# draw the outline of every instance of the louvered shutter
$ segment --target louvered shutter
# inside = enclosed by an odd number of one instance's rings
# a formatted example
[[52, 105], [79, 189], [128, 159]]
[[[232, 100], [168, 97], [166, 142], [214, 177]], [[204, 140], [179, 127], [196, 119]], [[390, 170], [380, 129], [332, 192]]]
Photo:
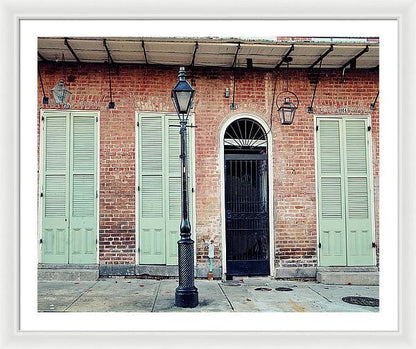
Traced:
[[43, 186], [42, 190], [43, 194], [42, 203], [42, 263], [68, 263], [68, 223], [69, 207], [68, 203], [69, 199], [68, 170], [69, 136], [69, 113], [65, 112], [60, 112], [56, 113], [44, 113], [43, 152]]
[[69, 233], [70, 237], [69, 254], [69, 263], [90, 264], [96, 263], [96, 246], [97, 204], [96, 195], [97, 191], [96, 184], [96, 120], [94, 114], [82, 113], [72, 113], [71, 122], [70, 176], [70, 224]]
[[171, 265], [175, 265], [178, 263], [177, 254], [178, 249], [177, 242], [180, 238], [179, 231], [181, 216], [181, 161], [179, 157], [180, 153], [180, 137], [178, 125], [177, 117], [167, 117], [166, 138], [167, 142], [167, 206], [166, 229], [167, 240], [166, 249], [167, 257], [166, 264]]
[[342, 142], [341, 134], [342, 130], [341, 120], [337, 119], [317, 119], [319, 131], [317, 137], [318, 187], [319, 205], [318, 209], [319, 213], [319, 227], [321, 248], [320, 251], [320, 262], [321, 266], [335, 266], [346, 265], [346, 249], [344, 196]]
[[345, 138], [345, 165], [346, 179], [345, 183], [346, 189], [346, 218], [347, 240], [347, 263], [349, 266], [372, 265], [373, 261], [372, 234], [372, 226], [370, 185], [371, 181], [369, 168], [370, 164], [368, 156], [368, 141], [367, 120], [344, 120]]
[[164, 127], [164, 121], [161, 115], [153, 115], [139, 114], [139, 184], [140, 188], [139, 195], [139, 216], [140, 264], [166, 264], [165, 251], [166, 247], [165, 228], [165, 196], [164, 175], [164, 147], [163, 143]]

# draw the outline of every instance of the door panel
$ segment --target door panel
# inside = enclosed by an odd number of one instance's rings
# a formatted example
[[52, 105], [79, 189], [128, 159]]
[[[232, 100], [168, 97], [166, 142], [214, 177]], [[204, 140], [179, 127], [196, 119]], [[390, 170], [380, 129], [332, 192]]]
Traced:
[[317, 138], [318, 144], [318, 171], [319, 213], [320, 241], [321, 245], [320, 256], [320, 262], [322, 266], [339, 266], [346, 265], [346, 246], [343, 182], [341, 134], [340, 120], [322, 120], [318, 119], [319, 133]]
[[45, 115], [44, 130], [43, 153], [43, 177], [42, 238], [43, 243], [42, 254], [42, 263], [68, 263], [68, 223], [69, 209], [68, 205], [69, 197], [68, 164], [67, 160], [69, 152], [69, 113], [65, 112], [62, 112], [51, 115]]
[[163, 152], [163, 138], [164, 128], [162, 116], [156, 115], [154, 116], [142, 117], [139, 122], [140, 124], [139, 145], [140, 157], [139, 163], [140, 179], [140, 200], [139, 205], [140, 219], [139, 223], [140, 227], [140, 264], [165, 264], [165, 219], [164, 196], [163, 171], [164, 173]]
[[373, 265], [372, 230], [371, 203], [370, 188], [370, 177], [368, 153], [368, 149], [367, 124], [366, 120], [345, 120], [345, 127], [346, 179], [346, 188], [347, 198], [346, 202], [347, 216], [346, 224], [347, 232], [347, 261], [349, 266]]
[[72, 127], [70, 167], [71, 179], [71, 199], [70, 234], [70, 263], [89, 264], [96, 263], [96, 230], [97, 218], [96, 214], [97, 210], [96, 185], [96, 131], [95, 133], [96, 124], [95, 115], [89, 114], [73, 114], [71, 119]]

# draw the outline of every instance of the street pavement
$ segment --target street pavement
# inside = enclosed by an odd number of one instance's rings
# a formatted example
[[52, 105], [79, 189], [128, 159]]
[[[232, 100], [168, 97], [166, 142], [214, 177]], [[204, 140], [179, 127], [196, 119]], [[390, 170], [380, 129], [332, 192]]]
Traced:
[[94, 281], [38, 281], [38, 312], [45, 312], [375, 312], [379, 311], [379, 307], [375, 307], [351, 304], [344, 302], [343, 297], [354, 296], [379, 298], [379, 291], [378, 286], [325, 285], [312, 281], [286, 281], [267, 278], [243, 278], [239, 280], [226, 281], [218, 280], [196, 280], [194, 285], [198, 288], [199, 296], [199, 304], [196, 308], [190, 309], [175, 307], [174, 303], [175, 289], [178, 285], [178, 279], [165, 279], [161, 280], [132, 278], [110, 277]]

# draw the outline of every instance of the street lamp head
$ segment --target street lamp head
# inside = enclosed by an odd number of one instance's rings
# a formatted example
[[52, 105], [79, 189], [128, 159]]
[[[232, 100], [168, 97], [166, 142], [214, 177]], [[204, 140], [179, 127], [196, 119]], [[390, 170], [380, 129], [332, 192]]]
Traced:
[[192, 103], [195, 91], [190, 84], [186, 81], [186, 77], [185, 68], [181, 66], [178, 76], [179, 80], [175, 86], [172, 90], [171, 96], [178, 114], [180, 121], [186, 121], [188, 118], [189, 112], [192, 106]]

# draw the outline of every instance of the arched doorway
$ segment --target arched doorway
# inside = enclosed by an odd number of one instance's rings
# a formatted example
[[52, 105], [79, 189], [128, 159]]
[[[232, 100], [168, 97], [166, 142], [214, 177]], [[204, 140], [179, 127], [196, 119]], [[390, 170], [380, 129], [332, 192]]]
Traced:
[[270, 275], [270, 241], [269, 234], [270, 230], [269, 217], [268, 145], [267, 135], [262, 125], [254, 119], [246, 117], [241, 117], [231, 122], [225, 130], [223, 140], [224, 162], [224, 194], [226, 255], [225, 260], [227, 278], [238, 275]]

